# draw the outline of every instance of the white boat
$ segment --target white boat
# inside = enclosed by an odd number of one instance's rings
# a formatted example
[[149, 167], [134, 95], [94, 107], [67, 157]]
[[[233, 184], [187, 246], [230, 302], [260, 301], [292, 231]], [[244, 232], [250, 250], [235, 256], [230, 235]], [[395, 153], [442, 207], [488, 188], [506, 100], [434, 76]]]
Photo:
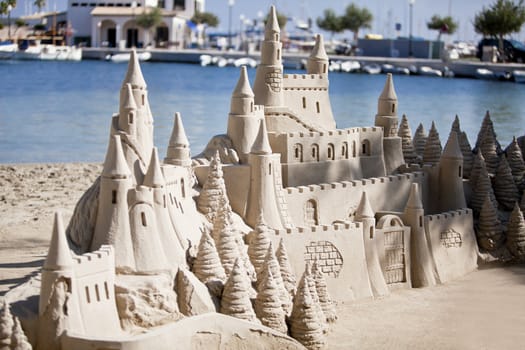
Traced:
[[334, 61], [330, 62], [328, 69], [331, 72], [337, 72], [341, 70], [341, 61], [337, 60], [338, 61]]
[[525, 70], [514, 70], [512, 73], [513, 78], [516, 83], [525, 83]]
[[22, 44], [15, 53], [12, 58], [22, 60], [63, 60], [80, 61], [82, 58], [82, 49], [80, 48], [69, 46], [63, 46], [51, 44], [43, 44], [38, 40], [31, 40]]
[[361, 66], [359, 62], [355, 61], [346, 61], [342, 63], [341, 62], [340, 68], [341, 66], [341, 71], [348, 73], [360, 70]]
[[15, 55], [18, 50], [18, 45], [14, 43], [12, 43], [8, 41], [9, 42], [0, 42], [0, 59], [11, 59]]
[[[131, 53], [117, 53], [119, 54], [107, 55], [105, 60], [117, 63], [123, 62], [127, 62], [129, 61], [131, 57]], [[136, 54], [138, 60], [141, 61], [146, 61], [150, 60], [152, 56], [150, 52], [144, 51], [146, 52], [141, 52]]]
[[394, 66], [390, 64], [383, 64], [381, 68], [383, 73], [390, 73], [395, 74], [408, 75], [410, 74], [410, 70], [409, 69], [404, 67], [400, 67]]
[[475, 73], [475, 77], [479, 79], [489, 80], [493, 80], [497, 79], [497, 77], [492, 70], [491, 70], [484, 68], [478, 68]]
[[434, 69], [430, 67], [426, 66], [423, 66], [419, 68], [419, 73], [420, 75], [429, 76], [442, 77], [443, 75], [443, 74], [440, 70]]
[[234, 60], [233, 64], [235, 67], [246, 66], [251, 68], [255, 68], [257, 66], [257, 62], [255, 59], [248, 57], [245, 57], [241, 58]]
[[368, 65], [364, 65], [366, 66], [362, 67], [362, 71], [368, 74], [377, 74], [381, 73], [381, 66], [380, 66], [377, 64], [370, 64]]
[[204, 67], [210, 65], [212, 62], [212, 57], [210, 55], [202, 54], [204, 55], [200, 55], [199, 60], [200, 58], [200, 65]]

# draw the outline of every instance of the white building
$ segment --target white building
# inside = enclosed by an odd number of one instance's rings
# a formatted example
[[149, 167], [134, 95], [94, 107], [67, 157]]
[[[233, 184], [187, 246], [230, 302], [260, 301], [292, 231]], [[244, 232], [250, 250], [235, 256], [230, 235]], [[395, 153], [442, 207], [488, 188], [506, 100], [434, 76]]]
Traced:
[[[186, 23], [193, 16], [196, 11], [204, 12], [205, 0], [68, 0], [68, 20], [73, 29], [73, 40], [74, 44], [85, 43], [94, 47], [113, 47], [126, 48], [124, 47], [155, 45], [163, 47], [184, 47], [188, 36], [189, 30]], [[136, 23], [135, 17], [156, 7], [161, 8], [163, 21], [160, 25], [148, 31], [140, 27]]]

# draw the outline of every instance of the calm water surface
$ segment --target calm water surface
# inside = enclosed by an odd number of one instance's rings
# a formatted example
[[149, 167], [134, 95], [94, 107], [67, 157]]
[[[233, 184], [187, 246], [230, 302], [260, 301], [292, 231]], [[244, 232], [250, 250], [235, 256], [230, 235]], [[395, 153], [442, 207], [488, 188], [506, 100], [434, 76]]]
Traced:
[[[118, 111], [118, 94], [127, 66], [100, 61], [68, 62], [0, 62], [0, 163], [38, 162], [102, 161], [106, 151], [111, 115]], [[395, 84], [399, 102], [399, 114], [407, 114], [413, 133], [420, 122], [429, 130], [432, 120], [436, 120], [442, 143], [446, 141], [455, 114], [460, 116], [462, 128], [474, 143], [485, 110], [490, 110], [500, 142], [505, 145], [516, 135], [525, 135], [525, 85], [464, 79], [447, 79], [413, 76], [395, 76]], [[192, 154], [200, 153], [212, 135], [225, 133], [231, 93], [238, 79], [238, 69], [206, 67], [195, 65], [160, 63], [146, 63], [141, 66], [148, 86], [150, 104], [155, 120], [155, 142], [163, 156], [172, 130], [174, 112], [181, 112], [186, 131], [191, 144]], [[330, 90], [333, 111], [339, 128], [373, 125], [377, 106], [377, 99], [384, 85], [385, 76], [333, 73], [330, 77]], [[256, 70], [249, 70], [252, 84]]]

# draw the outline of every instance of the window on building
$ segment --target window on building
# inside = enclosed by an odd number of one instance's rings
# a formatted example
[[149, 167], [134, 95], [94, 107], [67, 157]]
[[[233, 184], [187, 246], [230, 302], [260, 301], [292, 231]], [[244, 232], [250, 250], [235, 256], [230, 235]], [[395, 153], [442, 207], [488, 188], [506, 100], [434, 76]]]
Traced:
[[270, 176], [272, 173], [272, 165], [273, 164], [269, 163], [269, 169], [268, 167], [269, 173]]
[[459, 166], [458, 173], [458, 175], [461, 179], [463, 175], [462, 174], [462, 166]]
[[294, 156], [295, 160], [300, 161], [298, 162], [303, 162], [303, 149], [302, 145], [298, 143], [294, 145]]
[[134, 120], [134, 118], [133, 113], [129, 113], [128, 118], [128, 122], [129, 124], [133, 124]]
[[106, 298], [107, 299], [109, 300], [110, 298], [109, 290], [107, 282], [104, 282], [104, 287]]
[[369, 234], [371, 240], [372, 239], [374, 238], [374, 228], [372, 225], [369, 230]]
[[280, 49], [277, 49], [277, 55], [276, 59], [279, 61], [281, 58], [281, 53]]
[[302, 104], [303, 108], [306, 108], [306, 97], [302, 97]]
[[341, 149], [341, 155], [344, 159], [348, 159], [348, 144], [347, 142], [343, 142]]
[[352, 155], [354, 159], [356, 156], [356, 141], [353, 141], [352, 144]]
[[158, 8], [163, 8], [161, 9], [165, 8], [165, 1], [163, 0], [158, 0], [157, 5]]
[[311, 199], [306, 202], [305, 207], [305, 223], [310, 226], [314, 226], [318, 225], [318, 223], [317, 202], [313, 199]]
[[253, 112], [254, 110], [254, 102], [251, 102], [250, 105], [250, 112]]
[[396, 103], [392, 104], [392, 113], [395, 113], [395, 106], [396, 108], [395, 104]]
[[142, 106], [146, 105], [145, 104], [145, 96], [143, 93], [142, 98]]
[[362, 143], [362, 155], [369, 156], [371, 155], [370, 145], [370, 141], [368, 140], [364, 140]]
[[183, 198], [187, 197], [185, 196], [185, 192], [184, 179], [181, 179], [180, 185], [181, 187], [181, 193]]
[[312, 145], [311, 153], [312, 155], [312, 159], [316, 161], [319, 161], [319, 146], [317, 144], [313, 144], [315, 145]]
[[320, 104], [318, 100], [316, 103], [316, 107], [317, 113], [320, 113]]
[[95, 284], [95, 292], [97, 301], [100, 301], [100, 294], [98, 284]]
[[117, 202], [117, 192], [116, 190], [112, 190], [112, 204], [116, 204]]
[[328, 150], [327, 148], [328, 158], [330, 160], [334, 160], [335, 158], [335, 154], [334, 145], [330, 143], [329, 145], [328, 143]]
[[421, 216], [419, 216], [419, 227], [423, 227], [423, 217]]
[[323, 71], [322, 69], [323, 74], [325, 74], [327, 70], [327, 65], [325, 64], [323, 64]]
[[87, 286], [85, 286], [85, 290], [86, 298], [87, 303], [90, 303], [91, 302], [90, 298], [89, 287]]
[[163, 198], [163, 206], [165, 209], [167, 205], [166, 200], [166, 196], [164, 193]]
[[147, 225], [146, 217], [145, 212], [141, 212], [141, 221], [143, 226], [146, 227]]
[[181, 11], [185, 10], [186, 6], [185, 7], [186, 0], [174, 0], [173, 5], [173, 9], [176, 10], [181, 10]]

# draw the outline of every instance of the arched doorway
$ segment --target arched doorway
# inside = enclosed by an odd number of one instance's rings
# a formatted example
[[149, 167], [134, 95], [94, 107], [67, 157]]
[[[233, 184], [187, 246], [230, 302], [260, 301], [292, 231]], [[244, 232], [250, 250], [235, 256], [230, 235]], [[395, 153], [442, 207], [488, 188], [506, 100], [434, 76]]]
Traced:
[[313, 226], [317, 226], [318, 224], [318, 217], [317, 202], [313, 199], [311, 199], [306, 202], [305, 207], [305, 221], [306, 225]]
[[117, 35], [116, 24], [113, 20], [102, 20], [100, 27], [100, 43], [99, 43], [101, 47], [108, 47], [112, 48], [117, 47]]

